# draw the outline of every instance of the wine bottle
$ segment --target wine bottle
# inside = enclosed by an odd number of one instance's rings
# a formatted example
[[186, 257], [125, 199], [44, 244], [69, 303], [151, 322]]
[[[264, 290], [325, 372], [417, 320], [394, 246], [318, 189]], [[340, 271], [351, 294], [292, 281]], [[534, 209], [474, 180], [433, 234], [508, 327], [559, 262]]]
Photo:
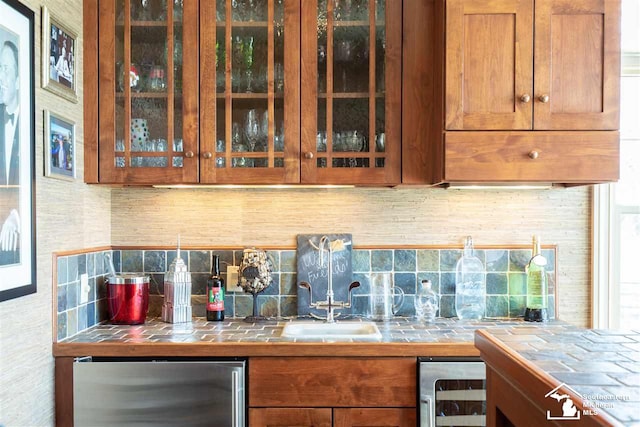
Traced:
[[547, 306], [548, 286], [546, 270], [547, 259], [542, 255], [540, 243], [538, 236], [533, 235], [533, 246], [532, 257], [525, 268], [527, 280], [526, 308], [524, 318], [525, 321], [546, 322], [548, 318]]
[[207, 280], [207, 284], [206, 289], [207, 293], [206, 314], [207, 321], [220, 321], [224, 320], [224, 293], [225, 295], [224, 280], [220, 277], [219, 258], [217, 255], [212, 255], [212, 270], [211, 275]]

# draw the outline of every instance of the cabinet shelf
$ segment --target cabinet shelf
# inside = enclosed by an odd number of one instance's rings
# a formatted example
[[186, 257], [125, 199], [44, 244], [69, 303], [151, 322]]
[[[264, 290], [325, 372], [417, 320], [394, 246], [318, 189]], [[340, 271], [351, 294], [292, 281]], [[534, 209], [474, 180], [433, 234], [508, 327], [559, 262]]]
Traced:
[[[131, 92], [131, 98], [140, 98], [159, 99], [168, 98], [168, 92]], [[121, 92], [116, 92], [116, 98], [123, 98], [126, 96]], [[183, 94], [174, 94], [174, 98], [181, 98]]]
[[[269, 94], [267, 93], [231, 93], [231, 99], [269, 99]], [[216, 96], [217, 99], [226, 99], [226, 93], [217, 93]], [[283, 99], [284, 95], [282, 93], [278, 93], [274, 95], [274, 99]]]
[[[169, 24], [165, 21], [144, 21], [130, 20], [130, 27], [157, 27], [166, 28]], [[184, 22], [180, 21], [173, 21], [173, 26], [182, 26]], [[124, 27], [124, 21], [117, 21], [116, 26], [120, 28]]]
[[[268, 28], [270, 22], [264, 21], [232, 21], [231, 26], [235, 28]], [[226, 22], [216, 21], [216, 27], [221, 28], [226, 27]]]
[[[371, 94], [368, 92], [341, 92], [337, 93], [331, 93], [331, 97], [334, 99], [367, 99], [371, 97]], [[384, 92], [376, 92], [374, 95], [375, 98], [384, 98], [385, 94]], [[324, 99], [329, 97], [327, 93], [319, 93], [318, 98]]]
[[[348, 21], [344, 20], [346, 21], [334, 21], [334, 27], [369, 27], [369, 23], [370, 24], [368, 20], [364, 20]], [[384, 27], [385, 23], [381, 21], [376, 21], [375, 24], [376, 27]]]

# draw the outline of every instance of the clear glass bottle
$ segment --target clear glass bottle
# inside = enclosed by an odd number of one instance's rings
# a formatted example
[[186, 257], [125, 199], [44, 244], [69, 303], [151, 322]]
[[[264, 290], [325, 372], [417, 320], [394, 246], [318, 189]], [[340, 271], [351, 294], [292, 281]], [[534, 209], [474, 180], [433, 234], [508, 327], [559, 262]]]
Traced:
[[432, 322], [435, 320], [439, 307], [439, 296], [432, 288], [432, 284], [430, 280], [424, 279], [421, 283], [418, 288], [414, 301], [416, 316], [420, 321]]
[[456, 265], [455, 298], [455, 307], [456, 313], [459, 319], [480, 319], [485, 316], [486, 300], [486, 273], [483, 264], [477, 257], [473, 255], [473, 241], [469, 235], [466, 240], [462, 257], [458, 261]]
[[526, 307], [524, 319], [526, 321], [546, 322], [548, 318], [547, 304], [548, 286], [546, 271], [547, 259], [541, 254], [541, 246], [538, 236], [533, 235], [533, 244], [532, 257], [525, 269], [527, 277], [527, 286]]

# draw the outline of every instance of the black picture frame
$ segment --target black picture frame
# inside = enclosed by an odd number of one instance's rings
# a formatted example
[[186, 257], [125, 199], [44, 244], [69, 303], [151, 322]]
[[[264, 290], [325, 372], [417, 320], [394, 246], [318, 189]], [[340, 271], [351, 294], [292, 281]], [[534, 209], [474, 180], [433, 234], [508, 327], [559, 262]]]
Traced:
[[[34, 30], [34, 12], [16, 0], [0, 0], [0, 301], [5, 301], [37, 292], [36, 279], [35, 180], [35, 86], [34, 63], [35, 53]], [[5, 143], [8, 136], [10, 142], [10, 150]]]

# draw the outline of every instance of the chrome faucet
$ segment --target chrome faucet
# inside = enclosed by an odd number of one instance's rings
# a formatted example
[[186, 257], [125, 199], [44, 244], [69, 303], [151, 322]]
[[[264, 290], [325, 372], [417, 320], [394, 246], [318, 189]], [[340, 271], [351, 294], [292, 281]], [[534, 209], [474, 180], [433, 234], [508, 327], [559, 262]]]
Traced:
[[[334, 301], [334, 297], [332, 275], [333, 267], [332, 262], [334, 249], [338, 251], [344, 250], [345, 242], [341, 240], [330, 241], [329, 237], [325, 235], [320, 240], [319, 244], [316, 248], [320, 253], [320, 263], [321, 267], [327, 266], [327, 276], [328, 280], [326, 300], [313, 303], [312, 286], [306, 282], [301, 282], [299, 286], [309, 290], [310, 300], [310, 308], [326, 310], [327, 314], [326, 319], [311, 313], [311, 316], [324, 320], [328, 323], [333, 323], [338, 315], [334, 315], [334, 309], [351, 308], [351, 297], [353, 289], [360, 286], [360, 283], [356, 281], [352, 282], [348, 290], [348, 302]], [[328, 262], [325, 263], [324, 256], [328, 251]]]

